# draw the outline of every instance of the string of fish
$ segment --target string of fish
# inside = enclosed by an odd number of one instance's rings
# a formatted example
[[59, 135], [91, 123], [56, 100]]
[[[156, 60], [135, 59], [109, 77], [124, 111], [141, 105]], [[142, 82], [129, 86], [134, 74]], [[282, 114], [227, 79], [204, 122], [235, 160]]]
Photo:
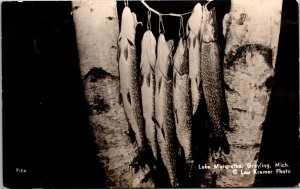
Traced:
[[[208, 113], [210, 119], [213, 124], [213, 133], [217, 142], [215, 148], [218, 150], [220, 146], [226, 152], [227, 148], [217, 141], [225, 137], [221, 126], [222, 118], [221, 112], [224, 99], [223, 90], [220, 84], [222, 78], [218, 78], [221, 69], [211, 70], [211, 64], [216, 67], [220, 66], [217, 39], [211, 37], [216, 35], [208, 32], [216, 32], [216, 25], [212, 25], [211, 19], [215, 19], [215, 9], [208, 10], [206, 5], [202, 6], [198, 3], [194, 8], [193, 12], [181, 14], [170, 13], [166, 14], [162, 14], [148, 6], [144, 0], [140, 1], [148, 8], [147, 23], [147, 30], [144, 34], [142, 41], [142, 45], [140, 69], [137, 68], [138, 64], [136, 60], [135, 37], [135, 28], [138, 22], [135, 14], [131, 12], [128, 6], [128, 1], [124, 0], [125, 6], [122, 15], [121, 29], [119, 37], [119, 55], [120, 91], [126, 116], [130, 127], [134, 132], [136, 141], [138, 145], [138, 156], [134, 160], [133, 164], [137, 165], [150, 164], [144, 160], [151, 159], [151, 163], [153, 167], [152, 171], [156, 171], [157, 163], [161, 158], [167, 170], [171, 186], [174, 187], [181, 185], [177, 175], [177, 158], [178, 150], [183, 149], [186, 166], [188, 171], [187, 175], [191, 178], [195, 167], [192, 146], [192, 118], [199, 109], [199, 105], [201, 100], [205, 99]], [[175, 16], [180, 18], [179, 37], [179, 42], [173, 58], [174, 40], [166, 41], [164, 35], [165, 31], [162, 16]], [[159, 16], [159, 36], [157, 42], [151, 30], [151, 11]], [[188, 21], [185, 35], [183, 20], [183, 15], [192, 14]], [[180, 143], [180, 148], [176, 145], [176, 141]], [[151, 152], [146, 151], [148, 145]], [[138, 69], [141, 73], [136, 73]]]

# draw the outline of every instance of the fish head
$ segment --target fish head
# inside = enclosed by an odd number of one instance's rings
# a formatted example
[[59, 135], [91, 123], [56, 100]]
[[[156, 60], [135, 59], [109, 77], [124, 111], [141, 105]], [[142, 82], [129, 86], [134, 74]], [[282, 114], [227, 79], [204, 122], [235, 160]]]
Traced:
[[169, 40], [168, 42], [167, 40], [166, 47], [166, 53], [168, 56], [167, 55], [167, 60], [165, 66], [166, 64], [166, 74], [164, 74], [166, 78], [166, 80], [170, 80], [172, 79], [173, 71], [173, 60], [172, 55], [174, 47], [174, 42], [173, 40]]
[[217, 36], [217, 29], [216, 12], [215, 7], [211, 8], [213, 9], [208, 10], [206, 6], [204, 6], [203, 11], [203, 19], [202, 36], [202, 41], [208, 43], [208, 42], [212, 42], [217, 41], [218, 37]]
[[137, 23], [138, 25], [136, 14], [132, 12], [131, 12], [130, 8], [126, 6], [123, 10], [122, 14], [121, 23], [121, 27], [120, 36], [124, 36], [128, 38], [133, 44], [135, 40], [136, 29]]
[[186, 33], [188, 33], [192, 31], [196, 36], [200, 35], [201, 26], [202, 20], [202, 13], [203, 15], [202, 7], [200, 3], [197, 3], [194, 8], [192, 13], [189, 19], [187, 24], [187, 28]]
[[162, 34], [161, 33], [158, 40], [157, 49], [157, 54], [158, 58], [157, 65], [155, 65], [159, 68], [162, 75], [166, 80], [168, 80], [172, 79], [173, 64], [172, 55], [173, 50], [174, 46], [174, 41], [172, 40], [166, 41], [164, 35]]
[[[146, 58], [147, 62], [144, 62], [143, 60], [142, 64], [150, 63], [149, 64], [149, 65], [153, 71], [154, 71], [156, 59], [156, 40], [153, 34], [150, 30], [148, 30], [144, 33], [142, 41], [142, 57]], [[141, 65], [141, 67], [144, 66], [149, 66], [147, 65]]]
[[181, 75], [188, 74], [188, 58], [187, 41], [185, 39], [181, 38], [180, 37], [178, 44], [175, 55], [174, 56], [174, 67], [179, 74]]

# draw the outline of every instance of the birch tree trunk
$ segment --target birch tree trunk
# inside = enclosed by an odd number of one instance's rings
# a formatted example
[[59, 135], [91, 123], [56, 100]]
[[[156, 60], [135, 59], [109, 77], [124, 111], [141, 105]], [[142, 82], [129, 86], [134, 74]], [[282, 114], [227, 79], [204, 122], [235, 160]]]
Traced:
[[230, 125], [234, 132], [228, 132], [227, 135], [231, 150], [230, 154], [225, 156], [225, 161], [229, 164], [238, 164], [243, 166], [243, 171], [251, 171], [251, 174], [242, 175], [239, 168], [237, 174], [233, 173], [232, 169], [228, 170], [220, 170], [216, 182], [217, 186], [225, 186], [230, 187], [234, 186], [245, 187], [249, 187], [254, 183], [255, 177], [253, 173], [254, 168], [247, 168], [247, 164], [256, 165], [258, 160], [262, 134], [262, 125], [265, 119], [270, 95], [271, 91], [278, 46], [281, 18], [282, 0], [254, 0], [250, 1], [238, 0], [231, 0], [231, 7], [230, 12], [224, 18], [223, 22], [224, 34], [227, 40], [226, 44], [224, 62], [224, 78], [226, 87], [225, 91], [229, 110]]
[[117, 55], [117, 40], [119, 32], [119, 22], [117, 12], [116, 0], [106, 0], [104, 1], [73, 1], [73, 15], [75, 24], [80, 63], [80, 69], [85, 88], [85, 93], [90, 112], [89, 118], [99, 150], [100, 163], [102, 164], [105, 170], [107, 178], [105, 182], [107, 187], [149, 187], [153, 186], [152, 181], [145, 182], [141, 182], [149, 170], [147, 169], [133, 173], [129, 168], [130, 163], [136, 155], [137, 145], [130, 143], [128, 136], [125, 134], [128, 130], [127, 121], [124, 113], [123, 106], [118, 103], [119, 95], [119, 81]]

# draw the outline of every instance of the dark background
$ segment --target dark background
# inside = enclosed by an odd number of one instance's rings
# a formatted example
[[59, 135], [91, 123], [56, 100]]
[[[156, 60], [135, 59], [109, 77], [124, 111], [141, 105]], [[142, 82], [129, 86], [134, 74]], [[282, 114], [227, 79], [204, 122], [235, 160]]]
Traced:
[[[83, 88], [80, 77], [74, 25], [71, 14], [72, 8], [70, 2], [2, 2], [2, 54], [3, 118], [3, 146], [4, 186], [11, 188], [17, 187], [104, 187], [105, 176], [97, 157], [97, 150], [91, 130], [88, 124], [88, 116], [86, 104], [83, 93]], [[261, 186], [291, 186], [297, 184], [299, 180], [299, 84], [298, 43], [299, 39], [298, 28], [298, 6], [295, 0], [284, 0], [281, 29], [275, 79], [264, 129], [260, 161], [265, 162], [285, 161], [292, 166], [293, 174], [279, 177], [275, 175], [258, 177], [256, 185]], [[179, 2], [163, 2], [148, 2], [149, 5], [162, 12], [172, 12], [181, 13], [191, 11], [196, 3], [191, 1]], [[138, 20], [145, 24], [137, 28], [137, 49], [139, 54], [141, 37], [146, 28], [147, 10], [140, 2], [129, 2], [130, 9], [137, 13]], [[164, 22], [166, 39], [173, 39], [178, 42], [179, 18], [165, 17]], [[220, 29], [224, 14], [229, 11], [230, 1], [217, 1], [214, 5], [217, 9], [217, 17]], [[158, 19], [157, 15], [152, 14], [152, 30], [155, 36], [158, 37]], [[119, 18], [124, 5], [123, 1], [117, 2]], [[224, 49], [225, 41], [219, 31], [221, 51]], [[26, 170], [26, 173], [16, 172], [16, 168]], [[185, 24], [189, 16], [184, 16]]]

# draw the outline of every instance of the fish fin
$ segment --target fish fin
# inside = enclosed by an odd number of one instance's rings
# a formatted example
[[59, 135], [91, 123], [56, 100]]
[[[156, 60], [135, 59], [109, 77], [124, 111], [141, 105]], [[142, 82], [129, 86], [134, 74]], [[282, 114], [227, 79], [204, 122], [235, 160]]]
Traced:
[[179, 122], [177, 113], [177, 109], [175, 109], [174, 113], [176, 122], [178, 125]]
[[176, 88], [176, 78], [177, 74], [178, 73], [174, 72], [173, 83], [174, 88]]
[[128, 39], [127, 38], [128, 43], [132, 46], [134, 46], [133, 42]]
[[118, 103], [120, 106], [123, 102], [122, 95], [123, 94], [119, 93], [118, 102]]
[[124, 50], [124, 54], [126, 61], [128, 58], [128, 48], [127, 46]]
[[199, 91], [199, 81], [197, 76], [195, 79], [196, 85], [198, 88]]
[[140, 85], [142, 86], [144, 82], [144, 76], [145, 75], [141, 74], [140, 79]]
[[160, 94], [160, 91], [162, 82], [162, 78], [159, 79], [158, 88], [158, 94]]
[[165, 140], [165, 135], [163, 125], [162, 125], [161, 129], [160, 127], [162, 135], [164, 140]]
[[147, 86], [150, 87], [150, 72], [149, 72], [146, 77]]
[[197, 38], [195, 37], [193, 40], [193, 48], [195, 48]]
[[157, 127], [160, 128], [160, 126], [158, 122], [155, 117], [152, 117], [152, 120]]
[[129, 90], [127, 94], [127, 99], [130, 105], [131, 105], [131, 98]]

